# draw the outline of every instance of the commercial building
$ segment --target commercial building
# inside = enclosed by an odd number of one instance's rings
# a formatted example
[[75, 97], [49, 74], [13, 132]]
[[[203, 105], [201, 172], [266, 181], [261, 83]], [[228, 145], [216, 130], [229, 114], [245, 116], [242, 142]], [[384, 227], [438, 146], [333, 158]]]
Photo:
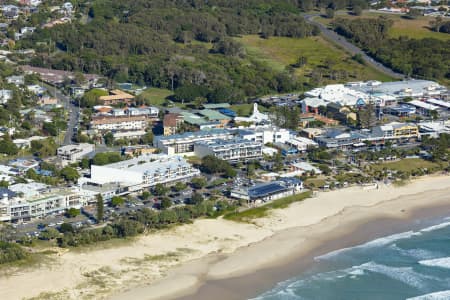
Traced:
[[94, 116], [90, 124], [92, 130], [97, 130], [101, 131], [124, 130], [145, 130], [148, 124], [148, 119], [144, 116], [123, 116], [119, 117], [107, 116]]
[[231, 161], [247, 160], [261, 158], [262, 154], [262, 148], [263, 144], [259, 142], [250, 141], [238, 138], [234, 139], [228, 140], [220, 140], [204, 141], [196, 142], [194, 146], [194, 152], [196, 156], [201, 158], [208, 155], [212, 155], [219, 158], [224, 160]]
[[440, 108], [438, 106], [428, 103], [418, 100], [414, 100], [409, 102], [406, 104], [416, 108], [416, 113], [418, 113], [425, 116], [430, 116], [432, 113], [432, 111], [438, 111]]
[[400, 139], [419, 138], [419, 129], [417, 125], [408, 123], [403, 123], [393, 122], [388, 124], [383, 125], [372, 128], [372, 132], [366, 140], [371, 140]]
[[303, 182], [300, 180], [293, 177], [286, 177], [273, 182], [265, 183], [260, 183], [248, 188], [244, 187], [237, 187], [231, 190], [230, 195], [234, 198], [246, 200], [249, 202], [256, 203], [267, 202], [293, 195], [299, 192], [303, 189]]
[[422, 122], [418, 124], [419, 126], [419, 131], [421, 136], [428, 136], [436, 138], [440, 136], [439, 135], [443, 133], [450, 134], [450, 121], [440, 121], [438, 122]]
[[62, 160], [62, 164], [65, 165], [69, 164], [74, 163], [80, 160], [86, 155], [94, 151], [94, 145], [86, 143], [83, 143], [79, 144], [69, 145], [63, 146], [57, 149], [57, 156]]
[[213, 121], [220, 122], [220, 127], [222, 128], [226, 126], [232, 119], [232, 118], [217, 111], [210, 109], [205, 109], [198, 111], [198, 115], [199, 114], [204, 117], [209, 121]]
[[90, 181], [99, 184], [117, 182], [124, 183], [130, 186], [135, 186], [135, 189], [153, 186], [159, 183], [167, 183], [179, 180], [184, 180], [199, 175], [200, 171], [194, 168], [183, 158], [179, 156], [170, 156], [158, 154], [146, 154], [127, 160], [102, 166], [91, 165], [91, 177]]
[[202, 141], [211, 141], [217, 139], [228, 140], [234, 137], [233, 133], [227, 130], [221, 129], [212, 129], [208, 130], [193, 132], [187, 132], [182, 134], [178, 134], [166, 136], [155, 136], [153, 143], [154, 147], [161, 149], [163, 153], [170, 155], [178, 154], [189, 155], [194, 155], [194, 143]]

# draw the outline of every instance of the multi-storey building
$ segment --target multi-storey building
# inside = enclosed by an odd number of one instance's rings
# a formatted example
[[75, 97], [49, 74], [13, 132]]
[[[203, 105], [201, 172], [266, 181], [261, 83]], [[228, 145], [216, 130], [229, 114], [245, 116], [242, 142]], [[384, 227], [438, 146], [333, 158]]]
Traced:
[[81, 208], [84, 204], [83, 200], [78, 193], [67, 189], [58, 189], [52, 190], [50, 189], [42, 193], [31, 196], [22, 196], [13, 192], [9, 193], [3, 193], [0, 203], [0, 220], [16, 222], [29, 221], [37, 218], [41, 218], [53, 214], [63, 213], [67, 208]]
[[227, 140], [231, 139], [234, 137], [233, 133], [227, 130], [221, 129], [214, 129], [210, 130], [201, 131], [193, 132], [188, 132], [181, 134], [172, 135], [168, 136], [156, 136], [153, 142], [154, 146], [162, 150], [163, 153], [171, 155], [177, 154], [190, 155], [194, 155], [194, 143], [202, 141], [209, 141], [218, 139]]
[[138, 186], [141, 188], [152, 186], [161, 183], [167, 183], [190, 178], [199, 175], [200, 171], [194, 168], [186, 160], [179, 156], [170, 156], [158, 154], [145, 154], [135, 158], [107, 165], [101, 166], [91, 165], [91, 181], [100, 184], [115, 182], [124, 183], [131, 186]]
[[142, 130], [146, 129], [148, 122], [147, 118], [144, 116], [123, 116], [119, 117], [107, 116], [96, 116], [92, 118], [91, 125], [91, 129], [102, 131], [121, 130]]
[[79, 160], [84, 156], [90, 153], [94, 150], [94, 145], [86, 143], [81, 143], [83, 144], [72, 145], [68, 145], [58, 148], [57, 153], [58, 159], [59, 157], [62, 161], [62, 165], [67, 164], [73, 163]]
[[201, 158], [208, 155], [213, 155], [221, 159], [229, 161], [234, 161], [254, 159], [260, 158], [262, 155], [262, 143], [237, 138], [230, 140], [220, 140], [206, 141], [196, 142], [194, 149], [195, 155]]

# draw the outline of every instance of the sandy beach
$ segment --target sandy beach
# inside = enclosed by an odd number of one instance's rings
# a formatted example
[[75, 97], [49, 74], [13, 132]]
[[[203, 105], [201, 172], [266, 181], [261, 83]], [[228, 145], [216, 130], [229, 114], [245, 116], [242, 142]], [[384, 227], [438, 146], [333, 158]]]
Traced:
[[[35, 297], [49, 299], [170, 299], [195, 294], [191, 299], [203, 299], [212, 283], [221, 282], [222, 293], [219, 299], [239, 299], [253, 295], [253, 289], [239, 293], [227, 288], [227, 284], [233, 285], [233, 279], [254, 274], [258, 271], [282, 265], [318, 249], [326, 242], [345, 235], [375, 219], [400, 220], [410, 218], [414, 212], [433, 207], [450, 207], [450, 176], [429, 176], [400, 187], [382, 185], [377, 189], [364, 189], [360, 187], [353, 187], [336, 191], [319, 193], [316, 197], [294, 204], [285, 209], [275, 210], [266, 218], [255, 220], [254, 224], [237, 223], [220, 219], [213, 220], [209, 219], [198, 220], [191, 224], [143, 236], [131, 242], [105, 248], [87, 251], [73, 250], [51, 257], [50, 263], [0, 276], [0, 295], [2, 299], [21, 299]], [[374, 227], [369, 232], [346, 239], [345, 245], [358, 244], [381, 230]], [[259, 288], [269, 287], [274, 283], [263, 277], [253, 279]], [[342, 243], [338, 243], [320, 251], [327, 251], [342, 247]]]

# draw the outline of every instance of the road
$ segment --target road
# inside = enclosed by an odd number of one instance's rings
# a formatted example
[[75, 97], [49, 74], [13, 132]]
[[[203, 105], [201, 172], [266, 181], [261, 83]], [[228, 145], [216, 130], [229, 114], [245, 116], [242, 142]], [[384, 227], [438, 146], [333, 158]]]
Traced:
[[391, 69], [376, 61], [365, 53], [364, 51], [353, 44], [349, 42], [343, 37], [339, 35], [333, 31], [329, 29], [323, 24], [313, 19], [321, 16], [318, 14], [303, 14], [305, 20], [311, 24], [316, 25], [320, 29], [323, 36], [328, 40], [340, 46], [353, 55], [360, 54], [363, 58], [366, 63], [375, 69], [389, 76], [400, 79], [406, 78], [404, 74], [398, 73]]
[[78, 126], [79, 107], [73, 104], [71, 97], [65, 95], [58, 89], [50, 85], [44, 84], [50, 94], [54, 97], [58, 99], [60, 103], [62, 103], [64, 107], [69, 113], [69, 117], [68, 126], [64, 138], [63, 145], [68, 145], [72, 143], [72, 139], [74, 132], [74, 127]]

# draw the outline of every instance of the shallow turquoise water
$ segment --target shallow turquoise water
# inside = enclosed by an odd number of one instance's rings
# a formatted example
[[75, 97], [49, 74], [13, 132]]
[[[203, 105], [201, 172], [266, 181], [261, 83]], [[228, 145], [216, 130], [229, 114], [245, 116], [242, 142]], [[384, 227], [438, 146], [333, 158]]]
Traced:
[[405, 232], [377, 239], [361, 245], [340, 250], [315, 258], [317, 262], [314, 267], [303, 274], [289, 280], [280, 283], [274, 288], [255, 298], [259, 300], [288, 300], [292, 299], [317, 300], [351, 300], [355, 299], [374, 300], [388, 300], [407, 299], [411, 300], [450, 299], [450, 218], [435, 221], [431, 224], [423, 225], [423, 229]]

